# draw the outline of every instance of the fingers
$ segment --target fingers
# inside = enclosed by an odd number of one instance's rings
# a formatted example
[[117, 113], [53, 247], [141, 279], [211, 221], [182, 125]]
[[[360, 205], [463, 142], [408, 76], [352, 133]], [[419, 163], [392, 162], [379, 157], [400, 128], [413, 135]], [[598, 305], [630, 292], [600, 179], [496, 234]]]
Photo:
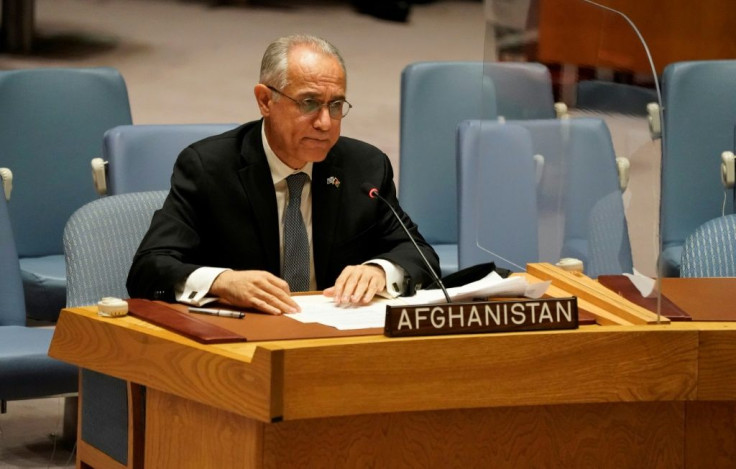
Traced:
[[246, 290], [245, 294], [249, 299], [252, 307], [271, 314], [294, 313], [300, 310], [298, 304], [291, 298], [288, 285], [285, 281], [269, 273], [264, 272], [265, 276], [261, 276], [254, 280], [251, 286]]
[[[238, 306], [256, 309], [265, 313], [277, 315], [285, 313], [294, 313], [300, 311], [299, 305], [291, 298], [288, 284], [282, 279], [266, 271], [225, 271], [217, 277], [210, 290], [212, 294], [217, 296], [225, 302]], [[344, 269], [336, 281], [335, 286], [329, 288], [324, 291], [324, 295], [332, 297], [334, 302], [339, 305], [362, 305], [370, 303], [376, 294], [384, 289], [386, 284], [385, 272], [380, 266], [367, 264], [369, 265], [348, 266]]]
[[385, 273], [381, 267], [374, 265], [361, 265], [357, 266], [349, 266], [344, 269], [336, 281], [335, 286], [325, 290], [324, 294], [333, 297], [335, 303], [344, 305], [355, 304], [366, 304], [370, 302], [376, 294], [385, 288]]
[[210, 289], [212, 293], [231, 304], [252, 308], [271, 314], [277, 314], [298, 312], [300, 309], [297, 303], [291, 298], [288, 285], [285, 281], [266, 271], [225, 271], [217, 278]]

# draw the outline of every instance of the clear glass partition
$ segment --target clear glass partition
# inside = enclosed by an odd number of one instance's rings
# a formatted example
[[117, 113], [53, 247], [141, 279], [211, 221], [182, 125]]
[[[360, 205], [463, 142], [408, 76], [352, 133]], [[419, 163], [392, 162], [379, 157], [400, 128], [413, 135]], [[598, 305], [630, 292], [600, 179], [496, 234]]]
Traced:
[[484, 101], [486, 119], [465, 121], [458, 127], [458, 177], [460, 192], [460, 268], [490, 260], [514, 271], [523, 271], [529, 262], [555, 263], [571, 270], [581, 269], [590, 278], [637, 273], [657, 279], [660, 248], [661, 106], [658, 77], [651, 72], [663, 70], [650, 60], [650, 52], [626, 13], [611, 9], [612, 0], [598, 6], [587, 0], [485, 0], [487, 22], [484, 65]]

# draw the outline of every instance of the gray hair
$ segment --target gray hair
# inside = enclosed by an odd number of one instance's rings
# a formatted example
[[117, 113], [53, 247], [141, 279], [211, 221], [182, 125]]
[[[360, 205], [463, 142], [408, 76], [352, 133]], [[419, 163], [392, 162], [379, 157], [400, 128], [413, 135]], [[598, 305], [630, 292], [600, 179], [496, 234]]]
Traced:
[[337, 59], [347, 79], [346, 68], [342, 57], [336, 47], [325, 40], [318, 37], [309, 35], [298, 34], [279, 38], [268, 45], [262, 59], [260, 73], [260, 83], [273, 86], [282, 89], [286, 88], [288, 84], [287, 72], [288, 68], [288, 54], [292, 47], [302, 45], [306, 45], [316, 51], [328, 56], [331, 56]]

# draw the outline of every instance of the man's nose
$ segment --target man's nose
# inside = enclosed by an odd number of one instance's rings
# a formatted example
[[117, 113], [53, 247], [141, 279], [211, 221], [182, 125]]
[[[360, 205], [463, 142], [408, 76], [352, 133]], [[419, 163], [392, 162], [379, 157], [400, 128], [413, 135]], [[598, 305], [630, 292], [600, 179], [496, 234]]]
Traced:
[[329, 130], [332, 124], [332, 120], [329, 114], [329, 110], [327, 106], [321, 106], [316, 115], [313, 123], [314, 127], [323, 130]]

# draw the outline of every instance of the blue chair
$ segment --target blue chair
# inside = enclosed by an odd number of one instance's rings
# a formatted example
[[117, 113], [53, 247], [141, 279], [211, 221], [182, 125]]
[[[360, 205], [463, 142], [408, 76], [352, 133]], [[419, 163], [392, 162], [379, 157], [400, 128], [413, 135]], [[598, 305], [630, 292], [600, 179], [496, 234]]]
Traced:
[[108, 128], [131, 122], [128, 94], [123, 78], [112, 68], [72, 69], [68, 67], [0, 71], [0, 166], [10, 167], [19, 183], [9, 206], [21, 267], [28, 317], [42, 321], [55, 321], [65, 304], [66, 283], [62, 239], [63, 228], [69, 216], [85, 203], [97, 197], [89, 182], [89, 159], [100, 154], [102, 136]]
[[465, 119], [492, 119], [502, 116], [508, 119], [551, 118], [555, 116], [550, 74], [541, 64], [521, 63], [440, 62], [417, 62], [409, 65], [403, 70], [401, 80], [400, 123], [400, 150], [399, 199], [402, 206], [418, 225], [423, 235], [438, 253], [443, 276], [458, 269], [457, 251], [458, 236], [455, 137], [458, 124]]
[[[53, 328], [26, 327], [26, 314], [20, 268], [5, 198], [0, 194], [0, 413], [7, 412], [7, 401], [55, 396], [76, 393], [78, 386], [78, 368], [48, 357], [48, 350], [53, 333]], [[75, 415], [66, 416], [74, 420]]]
[[682, 277], [736, 277], [736, 214], [730, 214], [707, 221], [687, 237], [683, 245], [681, 267], [680, 273]]
[[[535, 154], [543, 155], [544, 160], [542, 174], [537, 192], [539, 219], [545, 223], [539, 227], [540, 239], [540, 258], [551, 263], [557, 255], [561, 258], [572, 257], [584, 261], [586, 275], [594, 278], [602, 274], [618, 274], [633, 271], [633, 261], [619, 179], [619, 174], [610, 133], [604, 121], [596, 118], [576, 118], [561, 120], [512, 121], [517, 125], [527, 128], [531, 135]], [[549, 233], [561, 234], [560, 239], [552, 239]]]
[[538, 261], [536, 184], [532, 142], [530, 132], [521, 126], [504, 124], [494, 121], [469, 120], [459, 123], [457, 137], [457, 153], [459, 234], [458, 247], [459, 265], [460, 269], [486, 262], [494, 262], [496, 266], [516, 271], [524, 271], [526, 263]]
[[[71, 216], [64, 230], [64, 248], [66, 257], [68, 285], [67, 306], [72, 307], [94, 304], [103, 297], [127, 298], [126, 280], [133, 257], [149, 225], [154, 211], [161, 207], [168, 191], [154, 191], [107, 196], [86, 204]], [[142, 467], [143, 448], [139, 444], [142, 437], [144, 413], [144, 387], [83, 368], [81, 372], [80, 405], [80, 428], [78, 458], [82, 463], [97, 467], [96, 461], [111, 461], [111, 467]]]
[[170, 125], [128, 125], [118, 126], [105, 132], [103, 142], [103, 157], [92, 160], [95, 189], [101, 194], [117, 194], [161, 190], [169, 190], [170, 178], [175, 161], [181, 151], [191, 143], [235, 128], [238, 124], [172, 124]]
[[587, 276], [633, 272], [633, 264], [617, 169], [610, 135], [604, 122], [599, 119], [580, 118], [519, 121], [509, 121], [504, 124], [491, 122], [465, 122], [458, 129], [459, 185], [461, 196], [459, 210], [461, 268], [490, 260], [481, 256], [477, 249], [467, 248], [474, 238], [485, 239], [483, 250], [492, 251], [497, 258], [514, 262], [510, 267], [506, 262], [498, 265], [516, 270], [522, 270], [528, 261], [557, 263], [561, 258], [572, 257], [583, 261]]
[[[684, 241], [698, 226], [722, 214], [723, 206], [724, 188], [721, 182], [721, 153], [734, 148], [734, 124], [736, 120], [736, 94], [733, 89], [736, 78], [736, 60], [680, 62], [668, 65], [665, 69], [662, 83], [664, 115], [660, 234], [662, 245], [659, 264], [662, 276], [679, 276]], [[727, 201], [726, 213], [733, 213], [733, 201]]]

